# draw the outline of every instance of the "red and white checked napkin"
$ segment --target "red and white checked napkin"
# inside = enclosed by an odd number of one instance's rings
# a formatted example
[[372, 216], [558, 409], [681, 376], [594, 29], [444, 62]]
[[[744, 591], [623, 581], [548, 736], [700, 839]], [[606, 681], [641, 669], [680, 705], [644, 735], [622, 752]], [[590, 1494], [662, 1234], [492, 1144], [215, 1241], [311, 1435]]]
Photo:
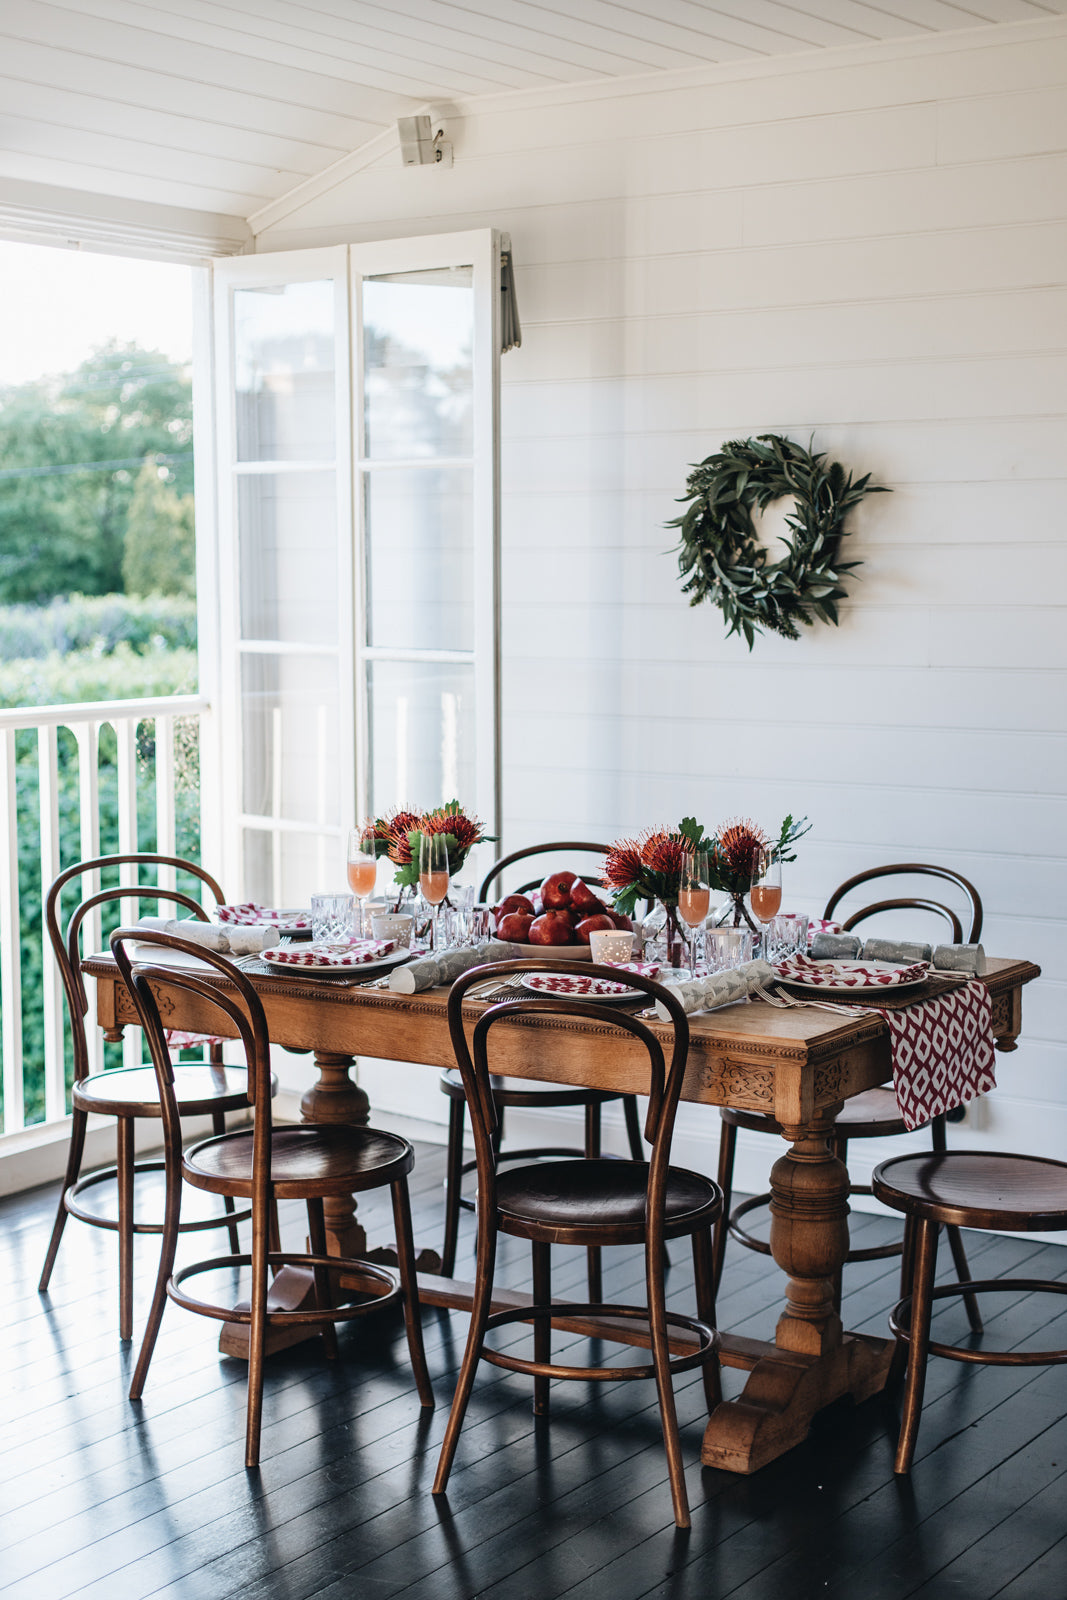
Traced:
[[273, 925], [294, 929], [309, 929], [312, 924], [311, 913], [307, 910], [288, 910], [268, 907], [253, 903], [225, 904], [217, 906], [217, 915], [220, 922], [241, 925]]
[[839, 934], [844, 931], [841, 923], [836, 920], [813, 918], [809, 920], [807, 939], [809, 946], [815, 937], [820, 934]]
[[654, 980], [659, 974], [661, 969], [659, 963], [650, 963], [635, 961], [621, 963], [610, 962], [604, 963], [620, 971], [635, 973]]
[[379, 960], [396, 948], [396, 942], [391, 940], [358, 940], [349, 942], [311, 942], [302, 944], [277, 946], [263, 951], [261, 959], [271, 964], [304, 967], [348, 969]]
[[639, 993], [623, 983], [588, 976], [548, 972], [532, 972], [523, 978], [524, 987], [543, 994], [558, 995], [575, 999], [619, 996]]
[[896, 1098], [908, 1130], [926, 1125], [937, 1114], [967, 1103], [995, 1087], [995, 1056], [990, 993], [979, 979], [973, 980], [941, 996], [902, 1008], [884, 1009], [874, 1007], [889, 1026]]
[[815, 961], [803, 954], [798, 954], [775, 964], [774, 974], [783, 981], [824, 988], [835, 992], [851, 989], [868, 990], [874, 987], [894, 988], [900, 985], [919, 982], [927, 975], [928, 965], [925, 961], [914, 963], [908, 966], [884, 965], [877, 963], [865, 964], [853, 961]]

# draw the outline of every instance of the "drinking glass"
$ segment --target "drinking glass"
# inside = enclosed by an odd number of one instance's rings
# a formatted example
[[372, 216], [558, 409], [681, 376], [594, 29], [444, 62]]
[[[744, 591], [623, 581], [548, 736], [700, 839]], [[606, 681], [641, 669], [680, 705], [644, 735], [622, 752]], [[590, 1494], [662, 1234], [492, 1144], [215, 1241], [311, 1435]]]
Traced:
[[446, 840], [444, 834], [428, 834], [424, 832], [421, 836], [419, 863], [419, 884], [423, 897], [433, 908], [433, 919], [431, 933], [431, 949], [435, 954], [438, 949], [438, 922], [440, 905], [448, 893], [450, 878]]
[[312, 936], [314, 941], [332, 943], [345, 941], [352, 936], [355, 906], [352, 894], [331, 893], [311, 895]]
[[357, 899], [359, 912], [358, 935], [362, 938], [365, 934], [365, 919], [364, 902], [374, 893], [377, 873], [377, 859], [374, 848], [374, 836], [372, 832], [356, 828], [349, 831], [347, 857], [347, 873], [349, 885]]
[[764, 927], [764, 951], [767, 945], [767, 929], [779, 911], [782, 896], [781, 865], [779, 852], [772, 846], [762, 846], [756, 853], [753, 860], [750, 895], [750, 904], [753, 913]]
[[678, 915], [689, 931], [690, 969], [692, 976], [696, 977], [696, 947], [697, 931], [704, 923], [710, 907], [710, 895], [708, 855], [704, 850], [691, 848], [686, 851], [682, 864], [679, 884]]

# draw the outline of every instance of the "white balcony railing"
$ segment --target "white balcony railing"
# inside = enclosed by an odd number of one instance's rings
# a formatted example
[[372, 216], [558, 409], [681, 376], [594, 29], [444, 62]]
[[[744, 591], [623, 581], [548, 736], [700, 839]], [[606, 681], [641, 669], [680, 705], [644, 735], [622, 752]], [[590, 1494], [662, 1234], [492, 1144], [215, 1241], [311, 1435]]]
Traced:
[[[104, 853], [150, 850], [165, 854], [198, 855], [200, 830], [199, 748], [201, 719], [210, 706], [198, 696], [179, 696], [0, 711], [0, 991], [3, 1111], [1, 1142], [30, 1124], [58, 1122], [68, 1114], [67, 1063], [61, 986], [43, 926], [43, 898], [61, 868]], [[98, 1028], [89, 1025], [95, 1070], [104, 1065], [103, 1045]], [[84, 944], [98, 946], [102, 936], [98, 913], [86, 925]], [[122, 902], [122, 917], [136, 916], [135, 901]], [[139, 1039], [133, 1037], [126, 1046], [139, 1059]], [[133, 868], [118, 881], [134, 883]], [[174, 886], [161, 876], [159, 887]]]

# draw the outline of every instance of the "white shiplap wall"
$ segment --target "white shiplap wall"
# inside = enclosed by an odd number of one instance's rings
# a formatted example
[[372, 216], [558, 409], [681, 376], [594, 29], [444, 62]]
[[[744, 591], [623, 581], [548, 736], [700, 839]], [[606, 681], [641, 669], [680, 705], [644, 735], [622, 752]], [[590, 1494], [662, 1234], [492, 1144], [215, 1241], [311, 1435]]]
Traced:
[[[864, 866], [896, 858], [950, 863], [977, 882], [987, 905], [986, 949], [1040, 960], [1047, 975], [1025, 995], [1025, 1036], [1017, 1055], [1001, 1058], [1001, 1086], [971, 1140], [1056, 1154], [1067, 1151], [1067, 907], [1065, 711], [1067, 540], [1064, 533], [1067, 180], [1067, 30], [1042, 23], [925, 45], [888, 46], [798, 62], [645, 78], [640, 84], [470, 102], [446, 123], [457, 154], [452, 172], [400, 170], [394, 154], [262, 219], [260, 250], [494, 224], [513, 235], [525, 345], [504, 360], [503, 534], [504, 782], [506, 844], [554, 836], [604, 837], [694, 812], [710, 823], [740, 811], [775, 826], [785, 811], [807, 812], [815, 825], [787, 879], [787, 902], [817, 910], [835, 882]], [[691, 464], [731, 436], [783, 431], [894, 487], [856, 514], [850, 553], [865, 563], [837, 630], [820, 627], [799, 643], [726, 641], [717, 611], [685, 607], [663, 527]], [[418, 1106], [420, 1078], [380, 1077], [364, 1069], [371, 1096]], [[686, 1155], [707, 1165], [718, 1129], [690, 1114]], [[437, 1094], [421, 1092], [424, 1114], [437, 1114]]]

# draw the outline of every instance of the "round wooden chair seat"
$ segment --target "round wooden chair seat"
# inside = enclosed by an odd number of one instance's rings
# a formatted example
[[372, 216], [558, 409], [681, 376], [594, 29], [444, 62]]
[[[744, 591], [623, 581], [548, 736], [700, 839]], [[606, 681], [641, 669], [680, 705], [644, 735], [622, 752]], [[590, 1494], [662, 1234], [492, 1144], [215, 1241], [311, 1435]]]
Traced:
[[[497, 1105], [511, 1108], [536, 1108], [599, 1105], [622, 1098], [620, 1093], [529, 1080], [502, 1077], [490, 1074], [490, 1085]], [[442, 1093], [454, 1100], [464, 1100], [462, 1080], [457, 1068], [449, 1068], [441, 1072], [439, 1082]]]
[[[334, 1196], [392, 1184], [408, 1174], [415, 1163], [412, 1145], [399, 1136], [378, 1130], [347, 1125], [320, 1124], [276, 1127], [271, 1132], [271, 1184], [277, 1199]], [[252, 1193], [253, 1133], [250, 1128], [205, 1140], [188, 1149], [183, 1159], [183, 1176], [194, 1186], [229, 1195], [250, 1197]]]
[[[79, 1111], [122, 1117], [160, 1118], [161, 1112], [154, 1067], [144, 1066], [135, 1068], [119, 1068], [95, 1074], [72, 1085], [72, 1106]], [[175, 1091], [180, 1114], [190, 1116], [247, 1109], [247, 1074], [243, 1068], [224, 1068], [202, 1062], [175, 1065]]]
[[897, 1157], [878, 1165], [871, 1184], [876, 1197], [890, 1207], [910, 1216], [921, 1216], [943, 1224], [1020, 1232], [1067, 1229], [1067, 1164], [1036, 1156], [979, 1151], [955, 1151]]
[[[512, 1169], [497, 1176], [497, 1205], [502, 1230], [553, 1241], [587, 1244], [592, 1236], [604, 1243], [637, 1243], [645, 1239], [648, 1167], [642, 1163], [603, 1159], [545, 1163]], [[715, 1184], [701, 1175], [673, 1166], [669, 1171], [666, 1198], [666, 1236], [675, 1238], [710, 1226], [720, 1213], [721, 1197]]]
[[[841, 1129], [848, 1138], [872, 1138], [899, 1134], [906, 1131], [894, 1092], [887, 1088], [874, 1088], [847, 1099], [835, 1120], [835, 1128]], [[760, 1133], [780, 1132], [779, 1125], [771, 1115], [723, 1107], [719, 1109], [723, 1120], [733, 1126]]]

